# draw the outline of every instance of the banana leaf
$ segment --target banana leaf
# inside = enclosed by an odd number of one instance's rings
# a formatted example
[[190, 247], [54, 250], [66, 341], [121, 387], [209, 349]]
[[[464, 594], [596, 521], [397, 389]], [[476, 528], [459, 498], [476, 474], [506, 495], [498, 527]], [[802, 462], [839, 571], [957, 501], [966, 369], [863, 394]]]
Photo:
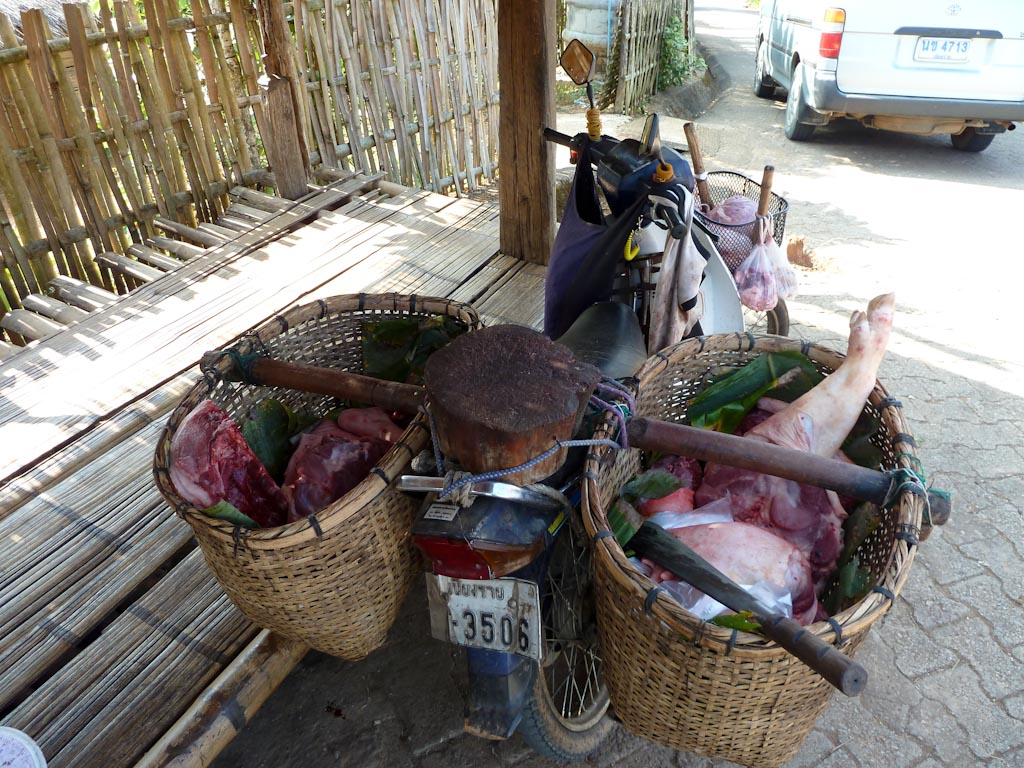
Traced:
[[251, 408], [242, 422], [241, 427], [242, 434], [249, 446], [274, 480], [280, 482], [284, 475], [292, 450], [290, 439], [299, 427], [298, 419], [292, 410], [280, 401], [273, 398], [264, 398]]
[[258, 527], [257, 523], [243, 513], [239, 511], [236, 507], [225, 500], [222, 500], [212, 507], [202, 510], [203, 513], [214, 518], [224, 520], [245, 528], [254, 529]]
[[423, 369], [430, 354], [444, 346], [452, 339], [464, 331], [463, 326], [452, 318], [436, 316], [425, 318], [398, 318], [364, 323], [362, 347], [364, 370], [366, 375], [394, 381], [418, 383], [422, 381]]
[[658, 469], [646, 471], [624, 485], [621, 492], [623, 497], [630, 500], [653, 499], [660, 499], [673, 493], [684, 486], [683, 482], [668, 471]]
[[761, 354], [741, 368], [734, 370], [719, 378], [690, 401], [687, 414], [691, 425], [732, 434], [761, 397], [769, 393], [789, 402], [818, 384], [824, 378], [807, 357], [794, 350]]

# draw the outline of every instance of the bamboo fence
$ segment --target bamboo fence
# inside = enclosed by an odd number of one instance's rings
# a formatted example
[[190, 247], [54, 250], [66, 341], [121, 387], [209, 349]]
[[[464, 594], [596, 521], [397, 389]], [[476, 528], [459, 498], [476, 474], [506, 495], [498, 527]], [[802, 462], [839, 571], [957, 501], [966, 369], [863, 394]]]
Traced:
[[[41, 10], [24, 11], [16, 21], [0, 12], [0, 283], [0, 316], [22, 307], [28, 295], [46, 295], [52, 279], [66, 275], [122, 295], [139, 283], [103, 266], [102, 254], [132, 255], [131, 246], [159, 243], [161, 220], [192, 226], [215, 221], [228, 207], [228, 190], [237, 185], [269, 187], [273, 182], [262, 141], [267, 122], [260, 96], [263, 40], [253, 0], [101, 0], [96, 14], [77, 4], [63, 5], [64, 28], [54, 30]], [[284, 5], [293, 34], [299, 116], [313, 174], [322, 181], [336, 178], [339, 171], [382, 172], [392, 181], [458, 195], [495, 176], [497, 167], [497, 52], [495, 0], [295, 0]], [[0, 342], [22, 344], [27, 340], [10, 331], [0, 331]]]
[[686, 8], [692, 8], [692, 0], [627, 0], [623, 0], [619, 10], [616, 36], [609, 56], [611, 60], [603, 101], [606, 106], [614, 105], [615, 111], [627, 114], [642, 112], [646, 103], [656, 91], [661, 59], [663, 34], [672, 16], [686, 13]]

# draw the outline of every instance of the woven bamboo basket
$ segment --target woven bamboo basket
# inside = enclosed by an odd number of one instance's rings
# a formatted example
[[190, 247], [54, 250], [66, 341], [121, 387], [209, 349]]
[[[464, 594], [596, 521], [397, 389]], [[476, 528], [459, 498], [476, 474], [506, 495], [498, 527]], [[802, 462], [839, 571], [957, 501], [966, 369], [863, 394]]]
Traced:
[[[595, 587], [602, 661], [615, 712], [629, 731], [662, 745], [759, 768], [779, 767], [796, 753], [831, 696], [832, 687], [784, 649], [758, 635], [735, 631], [702, 622], [658, 589], [630, 563], [613, 536], [603, 535], [594, 544]], [[676, 422], [684, 421], [688, 401], [705, 387], [711, 374], [744, 364], [761, 352], [803, 350], [824, 374], [835, 370], [844, 356], [816, 345], [774, 336], [722, 335], [682, 341], [651, 358], [639, 372], [638, 415]], [[921, 523], [923, 500], [909, 491], [901, 493], [885, 513], [882, 523], [856, 552], [874, 579], [875, 590], [850, 608], [808, 629], [852, 657], [872, 625], [888, 611], [909, 574]], [[608, 529], [607, 512], [623, 484], [642, 470], [643, 458], [639, 450], [618, 451], [601, 447], [591, 450], [587, 460], [583, 518], [591, 538]], [[877, 383], [864, 409], [878, 416], [882, 425], [876, 440], [884, 455], [884, 468], [916, 468], [916, 451], [898, 403]], [[614, 425], [607, 419], [600, 427], [601, 436], [610, 434]]]
[[[194, 386], [172, 413], [156, 447], [153, 473], [158, 489], [175, 511], [191, 526], [207, 563], [233, 604], [254, 623], [329, 654], [352, 660], [363, 658], [382, 644], [421, 565], [411, 542], [410, 529], [417, 501], [393, 488], [392, 481], [407, 470], [411, 458], [428, 445], [429, 431], [418, 417], [364, 480], [346, 495], [318, 513], [303, 520], [273, 528], [249, 530], [209, 517], [193, 507], [178, 494], [169, 477], [170, 445], [176, 430], [191, 410], [208, 397], [237, 419], [263, 397], [272, 396], [291, 406], [321, 416], [334, 407], [335, 399], [284, 389], [243, 385], [222, 380], [227, 361]], [[237, 349], [241, 355], [259, 351], [284, 361], [362, 372], [363, 323], [398, 317], [451, 316], [471, 331], [480, 328], [480, 320], [471, 306], [443, 299], [390, 295], [342, 295], [294, 308], [242, 337]]]

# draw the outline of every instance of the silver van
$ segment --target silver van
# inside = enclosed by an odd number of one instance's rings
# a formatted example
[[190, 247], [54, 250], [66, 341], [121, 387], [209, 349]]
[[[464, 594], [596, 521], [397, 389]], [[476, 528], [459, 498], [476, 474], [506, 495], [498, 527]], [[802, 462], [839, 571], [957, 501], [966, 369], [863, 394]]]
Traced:
[[916, 134], [949, 134], [954, 148], [975, 153], [988, 147], [996, 134], [1015, 129], [1015, 121], [1024, 121], [1024, 0], [849, 0], [842, 5], [814, 0], [762, 0], [756, 42], [754, 94], [767, 99], [779, 85], [788, 92], [784, 124], [786, 137], [798, 141], [810, 139], [816, 127], [838, 118], [852, 118], [872, 128]]

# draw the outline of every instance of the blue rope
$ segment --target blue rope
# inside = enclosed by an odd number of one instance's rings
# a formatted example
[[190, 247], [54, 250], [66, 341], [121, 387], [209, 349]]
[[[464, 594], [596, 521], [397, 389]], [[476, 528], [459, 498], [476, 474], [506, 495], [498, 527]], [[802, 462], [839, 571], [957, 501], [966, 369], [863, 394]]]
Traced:
[[603, 445], [618, 449], [620, 445], [611, 439], [587, 439], [579, 440], [556, 441], [553, 446], [540, 454], [517, 466], [500, 470], [489, 471], [461, 479], [444, 488], [439, 495], [441, 499], [446, 498], [464, 486], [480, 482], [496, 480], [504, 476], [520, 472], [529, 469], [553, 455], [558, 451], [565, 448]]
[[[900, 467], [884, 472], [890, 479], [890, 486], [882, 505], [884, 507], [891, 506], [904, 491], [920, 496], [923, 500], [924, 505], [923, 518], [923, 524], [931, 526], [932, 522], [928, 492], [924, 479], [923, 474], [904, 467]], [[948, 493], [941, 491], [935, 491], [936, 493], [948, 497]]]
[[440, 447], [434, 418], [431, 412], [425, 406], [420, 406], [419, 411], [426, 415], [428, 419], [430, 428], [430, 433], [435, 462], [438, 475], [442, 477], [445, 475], [444, 460]]

